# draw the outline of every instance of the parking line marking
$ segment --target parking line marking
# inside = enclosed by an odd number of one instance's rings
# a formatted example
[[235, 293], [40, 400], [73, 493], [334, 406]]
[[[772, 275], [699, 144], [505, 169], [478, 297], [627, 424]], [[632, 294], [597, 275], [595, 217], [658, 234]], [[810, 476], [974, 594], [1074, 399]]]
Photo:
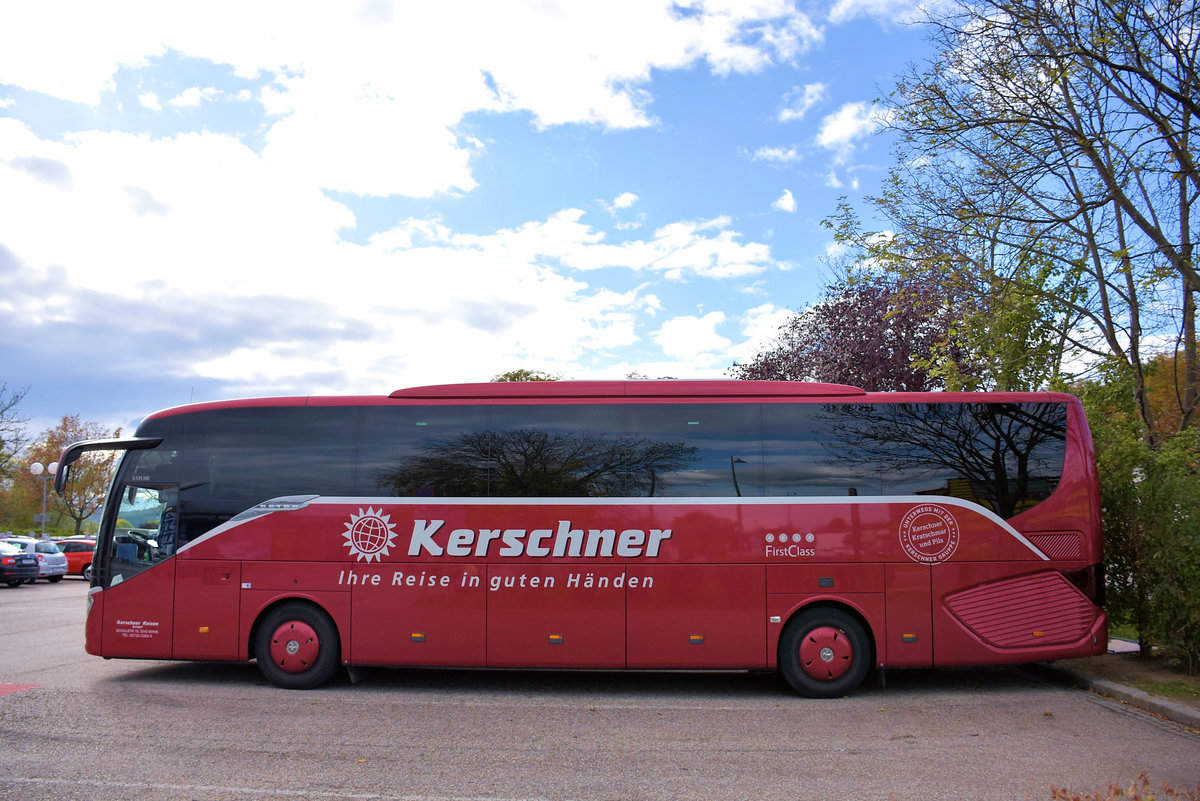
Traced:
[[12, 694], [31, 689], [41, 688], [43, 685], [38, 684], [27, 684], [5, 683], [0, 683], [0, 696]]
[[304, 799], [329, 799], [359, 801], [546, 801], [543, 797], [415, 795], [403, 794], [398, 795], [369, 792], [360, 793], [337, 791], [316, 791], [307, 789], [267, 788], [209, 785], [137, 782], [106, 781], [102, 780], [0, 777], [0, 788], [8, 784], [65, 788], [82, 788], [89, 787], [97, 789], [135, 791], [153, 791], [207, 795], [218, 793], [225, 795], [240, 795], [266, 798], [293, 797]]

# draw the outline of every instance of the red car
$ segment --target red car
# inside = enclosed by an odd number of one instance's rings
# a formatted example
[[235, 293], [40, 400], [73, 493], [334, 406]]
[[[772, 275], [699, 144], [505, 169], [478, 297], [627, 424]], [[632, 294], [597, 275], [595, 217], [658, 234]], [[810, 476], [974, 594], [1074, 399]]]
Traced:
[[91, 568], [96, 541], [88, 538], [69, 538], [56, 541], [59, 548], [66, 556], [68, 564], [68, 574], [81, 576], [90, 582], [91, 574]]

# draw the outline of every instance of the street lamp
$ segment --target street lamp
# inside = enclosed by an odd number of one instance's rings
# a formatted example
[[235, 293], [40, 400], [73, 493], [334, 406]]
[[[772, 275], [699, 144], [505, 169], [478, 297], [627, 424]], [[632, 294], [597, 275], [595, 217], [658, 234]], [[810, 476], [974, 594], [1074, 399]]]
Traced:
[[746, 462], [739, 458], [735, 458], [732, 454], [730, 457], [731, 471], [735, 492], [738, 497], [741, 497], [741, 493], [736, 474], [736, 464], [745, 464]]
[[42, 500], [42, 510], [40, 515], [35, 516], [35, 522], [41, 523], [41, 532], [43, 539], [45, 536], [45, 525], [49, 517], [46, 513], [46, 504], [47, 482], [55, 477], [59, 466], [57, 462], [52, 462], [45, 466], [38, 462], [32, 462], [29, 468], [32, 475], [41, 479], [43, 485]]

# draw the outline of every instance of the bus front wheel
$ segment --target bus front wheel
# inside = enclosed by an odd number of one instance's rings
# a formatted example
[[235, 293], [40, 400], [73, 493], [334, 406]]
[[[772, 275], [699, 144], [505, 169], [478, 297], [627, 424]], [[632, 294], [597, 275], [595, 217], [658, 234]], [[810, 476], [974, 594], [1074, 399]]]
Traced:
[[788, 623], [780, 638], [778, 661], [781, 674], [796, 691], [808, 697], [833, 698], [848, 694], [859, 686], [869, 670], [871, 650], [868, 638], [862, 626], [853, 616], [842, 610], [834, 608], [814, 608], [802, 612]]
[[340, 645], [336, 627], [328, 615], [312, 604], [301, 602], [289, 602], [273, 609], [261, 620], [255, 639], [255, 655], [259, 669], [266, 679], [277, 686], [289, 689], [310, 689], [322, 685], [331, 678], [340, 664]]

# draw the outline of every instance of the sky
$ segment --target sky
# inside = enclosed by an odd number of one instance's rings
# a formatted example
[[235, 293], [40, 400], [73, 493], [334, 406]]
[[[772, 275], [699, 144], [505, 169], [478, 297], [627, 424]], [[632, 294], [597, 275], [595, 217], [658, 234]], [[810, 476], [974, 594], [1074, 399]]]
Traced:
[[863, 209], [892, 161], [876, 100], [891, 90], [895, 75], [929, 49], [904, 0], [797, 3], [784, 0], [579, 0], [280, 2], [41, 2], [0, 4], [0, 384], [28, 392], [18, 408], [34, 435], [68, 414], [128, 433], [153, 410], [190, 402], [263, 395], [384, 394], [405, 386], [487, 380], [520, 367], [576, 379], [717, 378], [761, 349], [787, 314], [816, 300], [830, 274], [831, 234], [821, 226], [842, 197]]

